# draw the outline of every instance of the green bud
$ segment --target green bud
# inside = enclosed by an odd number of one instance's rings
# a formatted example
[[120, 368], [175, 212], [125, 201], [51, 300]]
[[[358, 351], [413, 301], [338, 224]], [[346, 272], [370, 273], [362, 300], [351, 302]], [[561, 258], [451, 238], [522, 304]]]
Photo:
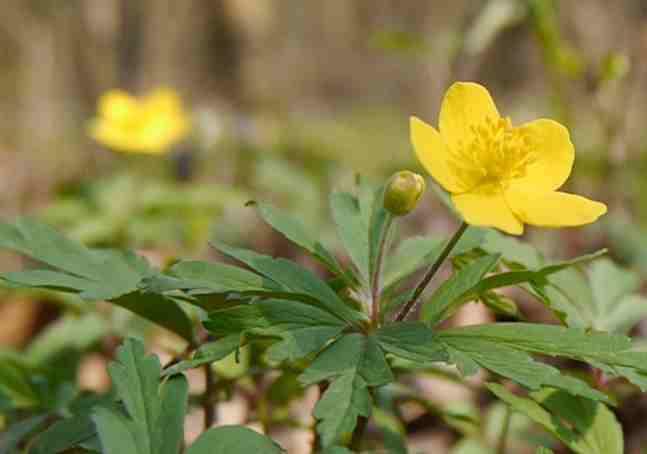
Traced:
[[402, 216], [411, 212], [416, 206], [426, 188], [426, 183], [422, 176], [410, 171], [401, 171], [394, 174], [389, 181], [386, 187], [384, 195], [384, 207], [391, 213], [396, 216]]

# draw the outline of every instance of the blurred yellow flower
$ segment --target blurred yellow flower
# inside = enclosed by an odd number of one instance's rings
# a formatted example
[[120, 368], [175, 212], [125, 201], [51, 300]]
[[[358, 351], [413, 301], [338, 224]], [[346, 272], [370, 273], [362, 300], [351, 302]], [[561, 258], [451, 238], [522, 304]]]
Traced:
[[189, 131], [189, 119], [183, 108], [182, 103], [177, 93], [168, 89], [157, 89], [146, 96], [138, 99], [121, 90], [111, 90], [101, 96], [98, 105], [98, 116], [91, 120], [89, 128], [90, 135], [98, 142], [116, 151], [136, 153], [163, 153], [186, 136]]
[[556, 121], [540, 119], [516, 127], [512, 126], [510, 119], [501, 117], [487, 89], [478, 84], [461, 82], [451, 85], [443, 101], [439, 118], [439, 131], [417, 118], [411, 117], [411, 139], [419, 161], [438, 183], [450, 193], [453, 203], [468, 224], [496, 228], [511, 234], [522, 234], [526, 224], [548, 227], [576, 226], [591, 223], [606, 212], [606, 205], [580, 196], [557, 191], [570, 175], [574, 160], [574, 149], [567, 129]]

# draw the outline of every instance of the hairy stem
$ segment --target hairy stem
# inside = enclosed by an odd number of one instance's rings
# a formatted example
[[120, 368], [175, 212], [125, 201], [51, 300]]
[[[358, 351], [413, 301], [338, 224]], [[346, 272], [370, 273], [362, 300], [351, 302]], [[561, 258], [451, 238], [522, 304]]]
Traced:
[[393, 221], [393, 217], [391, 215], [387, 215], [386, 222], [382, 230], [378, 248], [375, 266], [371, 280], [371, 302], [372, 306], [371, 321], [373, 327], [378, 328], [380, 321], [380, 302], [381, 282], [382, 270], [387, 241]]
[[443, 263], [455, 246], [469, 225], [463, 222], [449, 241], [439, 256], [426, 273], [422, 280], [415, 289], [411, 298], [405, 305], [396, 318], [396, 321], [401, 321], [405, 319], [409, 313], [416, 305], [421, 295]]

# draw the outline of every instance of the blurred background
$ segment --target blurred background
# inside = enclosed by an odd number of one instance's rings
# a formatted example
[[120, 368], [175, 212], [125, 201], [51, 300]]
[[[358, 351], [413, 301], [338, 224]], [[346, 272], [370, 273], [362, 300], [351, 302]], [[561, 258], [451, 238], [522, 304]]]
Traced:
[[[517, 123], [541, 117], [551, 117], [569, 126], [577, 152], [576, 167], [566, 189], [606, 202], [611, 211], [601, 222], [582, 229], [528, 232], [527, 237], [550, 258], [568, 257], [606, 246], [617, 263], [647, 274], [647, 127], [647, 3], [643, 0], [492, 0], [414, 1], [380, 0], [305, 2], [298, 0], [23, 0], [0, 2], [0, 213], [5, 221], [20, 215], [36, 216], [91, 246], [137, 248], [161, 266], [177, 257], [208, 256], [207, 240], [212, 236], [303, 260], [277, 235], [272, 233], [244, 203], [254, 198], [270, 201], [301, 217], [329, 243], [337, 245], [326, 203], [330, 190], [351, 185], [357, 172], [380, 181], [398, 169], [419, 170], [408, 139], [408, 117], [414, 114], [435, 125], [443, 92], [455, 80], [473, 80], [488, 86], [502, 113]], [[142, 96], [162, 86], [177, 91], [191, 119], [191, 134], [163, 154], [138, 155], [111, 151], [89, 138], [88, 123], [96, 114], [99, 97], [115, 87]], [[6, 292], [0, 296], [0, 346], [25, 349], [72, 313], [77, 321], [85, 306], [62, 295]], [[446, 235], [456, 222], [431, 190], [405, 225], [405, 233]], [[88, 345], [141, 323], [119, 313], [86, 336]], [[87, 388], [105, 388], [104, 357], [95, 353], [83, 359], [91, 365], [79, 372]], [[433, 424], [421, 425], [440, 453], [454, 444], [456, 434]], [[16, 255], [0, 255], [0, 271], [12, 270], [22, 265]], [[628, 425], [629, 446], [639, 446], [645, 429]], [[471, 305], [467, 319], [487, 322], [489, 315]], [[647, 413], [637, 405], [622, 422]]]

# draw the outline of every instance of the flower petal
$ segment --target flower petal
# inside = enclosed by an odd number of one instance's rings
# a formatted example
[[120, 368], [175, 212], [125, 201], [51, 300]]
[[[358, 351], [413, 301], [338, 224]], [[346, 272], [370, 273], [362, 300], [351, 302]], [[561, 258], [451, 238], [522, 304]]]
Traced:
[[458, 149], [460, 143], [470, 142], [473, 133], [472, 128], [482, 124], [488, 117], [496, 121], [500, 116], [493, 100], [486, 88], [476, 83], [466, 82], [457, 82], [452, 85], [446, 93], [442, 103], [439, 119], [439, 127], [440, 133], [445, 143], [450, 150]]
[[100, 117], [113, 121], [126, 121], [128, 117], [132, 114], [134, 110], [138, 108], [139, 103], [136, 99], [127, 93], [121, 90], [111, 90], [101, 96], [98, 102], [98, 110]]
[[575, 151], [568, 130], [558, 122], [547, 119], [540, 119], [520, 126], [519, 128], [529, 134], [530, 142], [536, 154], [536, 160], [527, 166], [525, 176], [515, 181], [515, 184], [541, 191], [553, 191], [561, 187], [570, 175], [574, 161]]
[[147, 112], [157, 115], [165, 113], [178, 114], [183, 114], [182, 102], [179, 96], [175, 91], [165, 88], [161, 88], [153, 91], [143, 99], [143, 103]]
[[448, 165], [448, 152], [438, 131], [430, 125], [416, 117], [411, 117], [410, 122], [410, 130], [411, 140], [417, 157], [419, 161], [430, 175], [446, 190], [450, 192], [462, 192], [463, 188], [450, 171]]
[[509, 207], [501, 191], [488, 190], [455, 195], [451, 197], [456, 208], [460, 213], [468, 224], [477, 226], [488, 227], [493, 227], [510, 234], [519, 235], [523, 233], [523, 223], [517, 218]]
[[507, 191], [505, 196], [513, 211], [523, 222], [537, 226], [550, 227], [580, 226], [594, 222], [607, 211], [606, 205], [577, 195], [561, 192], [535, 192], [516, 189]]

